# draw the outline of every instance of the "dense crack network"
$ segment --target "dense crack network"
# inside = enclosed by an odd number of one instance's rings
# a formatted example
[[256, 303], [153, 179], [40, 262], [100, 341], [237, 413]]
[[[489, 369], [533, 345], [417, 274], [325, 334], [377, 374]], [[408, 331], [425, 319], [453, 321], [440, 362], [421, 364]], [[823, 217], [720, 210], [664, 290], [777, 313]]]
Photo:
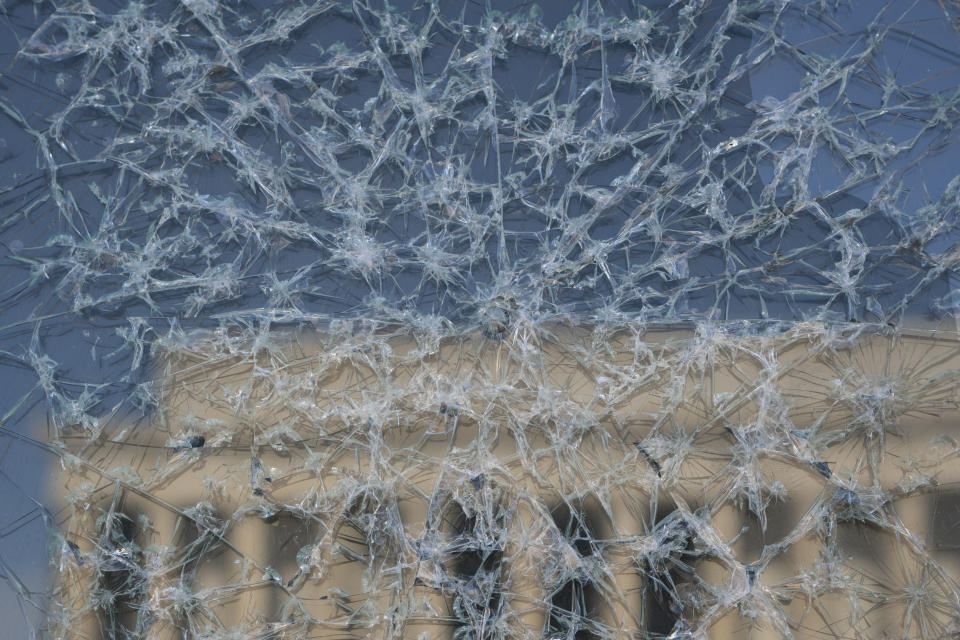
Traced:
[[[955, 127], [960, 118], [960, 11], [947, 0], [894, 0], [864, 9], [844, 1], [710, 0], [499, 4], [470, 2], [139, 2], [79, 0], [8, 3], [1, 16], [15, 49], [3, 54], [0, 365], [10, 384], [2, 397], [3, 484], [18, 515], [0, 521], [0, 541], [35, 523], [49, 540], [50, 582], [30, 582], [0, 546], [0, 577], [14, 596], [9, 614], [38, 638], [356, 638], [610, 640], [645, 637], [950, 638], [960, 634], [960, 563], [950, 539], [959, 529], [957, 405], [960, 199]], [[22, 451], [50, 476], [35, 491], [13, 466]]]

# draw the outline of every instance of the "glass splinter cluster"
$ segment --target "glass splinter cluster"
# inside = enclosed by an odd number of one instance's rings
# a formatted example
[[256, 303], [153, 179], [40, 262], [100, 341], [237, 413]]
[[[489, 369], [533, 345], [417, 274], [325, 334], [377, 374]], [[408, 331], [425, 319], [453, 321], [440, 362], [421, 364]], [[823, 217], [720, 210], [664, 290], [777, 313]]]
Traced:
[[[949, 1], [677, 0], [526, 3], [407, 0], [227, 1], [38, 0], [4, 4], [0, 17], [8, 45], [0, 78], [0, 307], [0, 483], [11, 515], [0, 520], [0, 607], [16, 637], [67, 639], [633, 640], [642, 638], [943, 639], [960, 637], [960, 335], [960, 150], [960, 8]], [[46, 573], [25, 561], [30, 540], [42, 540]]]

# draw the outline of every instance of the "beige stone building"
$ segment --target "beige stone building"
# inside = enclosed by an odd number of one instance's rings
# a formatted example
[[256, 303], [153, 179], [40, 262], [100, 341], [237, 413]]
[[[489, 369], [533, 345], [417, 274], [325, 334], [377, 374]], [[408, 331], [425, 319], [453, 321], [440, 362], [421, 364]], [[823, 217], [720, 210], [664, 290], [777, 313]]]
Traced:
[[147, 419], [95, 435], [63, 431], [63, 467], [52, 481], [60, 501], [61, 548], [54, 625], [59, 638], [396, 638], [427, 640], [506, 637], [517, 638], [948, 638], [960, 633], [960, 491], [960, 409], [956, 385], [960, 343], [952, 332], [919, 331], [876, 336], [802, 326], [767, 338], [711, 329], [656, 331], [631, 326], [609, 332], [567, 327], [481, 334], [436, 341], [357, 325], [309, 335], [263, 334], [254, 343], [226, 332], [164, 340], [157, 355], [155, 394], [160, 409]]

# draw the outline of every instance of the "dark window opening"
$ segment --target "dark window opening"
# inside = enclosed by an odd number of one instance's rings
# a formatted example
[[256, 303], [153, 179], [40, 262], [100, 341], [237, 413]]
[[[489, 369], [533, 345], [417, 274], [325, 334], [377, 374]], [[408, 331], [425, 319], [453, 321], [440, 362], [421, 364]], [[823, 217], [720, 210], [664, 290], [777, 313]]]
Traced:
[[[269, 524], [272, 529], [267, 539], [270, 551], [270, 565], [277, 573], [282, 583], [289, 589], [297, 587], [311, 575], [315, 544], [317, 540], [317, 523], [306, 514], [286, 510], [277, 513]], [[277, 589], [274, 595], [275, 605], [278, 609], [286, 603], [289, 596], [282, 589]]]
[[457, 619], [454, 640], [480, 640], [493, 637], [503, 604], [501, 575], [503, 554], [499, 540], [493, 539], [486, 533], [476, 514], [468, 514], [458, 505], [454, 505], [449, 509], [452, 513], [448, 520], [454, 533], [447, 569], [453, 593], [452, 605], [453, 615]]
[[666, 636], [672, 633], [678, 621], [684, 617], [683, 602], [679, 589], [691, 571], [687, 558], [693, 549], [693, 537], [681, 513], [677, 511], [669, 504], [659, 504], [656, 512], [655, 525], [651, 533], [657, 542], [659, 552], [648, 558], [640, 568], [646, 575], [645, 606], [645, 630], [652, 636]]
[[[547, 638], [558, 638], [580, 640], [598, 640], [601, 636], [600, 607], [603, 601], [600, 592], [592, 581], [585, 577], [571, 580], [560, 586], [551, 597], [549, 618], [547, 626]], [[582, 559], [602, 552], [597, 545], [592, 529], [596, 529], [599, 518], [598, 510], [577, 501], [574, 505], [564, 504], [553, 510], [552, 515], [555, 524], [568, 543]]]
[[139, 530], [135, 517], [123, 512], [123, 496], [118, 496], [98, 520], [99, 588], [99, 598], [98, 615], [102, 637], [106, 640], [116, 640], [141, 637], [148, 623], [140, 618], [137, 613], [146, 593], [146, 580], [144, 572], [142, 548], [138, 541]]
[[940, 492], [936, 496], [932, 513], [929, 535], [932, 549], [950, 551], [960, 550], [960, 492]]

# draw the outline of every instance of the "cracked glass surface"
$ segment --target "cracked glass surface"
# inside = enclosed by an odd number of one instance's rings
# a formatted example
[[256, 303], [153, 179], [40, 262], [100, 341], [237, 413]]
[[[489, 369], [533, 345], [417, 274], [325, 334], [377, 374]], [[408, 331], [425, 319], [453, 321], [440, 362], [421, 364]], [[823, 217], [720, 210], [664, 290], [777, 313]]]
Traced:
[[953, 638], [960, 634], [960, 408], [957, 390], [960, 233], [960, 155], [953, 137], [960, 115], [960, 8], [948, 0], [839, 1], [461, 2], [37, 1], [3, 3], [0, 97], [0, 607], [10, 638], [332, 638], [622, 640], [637, 638]]

